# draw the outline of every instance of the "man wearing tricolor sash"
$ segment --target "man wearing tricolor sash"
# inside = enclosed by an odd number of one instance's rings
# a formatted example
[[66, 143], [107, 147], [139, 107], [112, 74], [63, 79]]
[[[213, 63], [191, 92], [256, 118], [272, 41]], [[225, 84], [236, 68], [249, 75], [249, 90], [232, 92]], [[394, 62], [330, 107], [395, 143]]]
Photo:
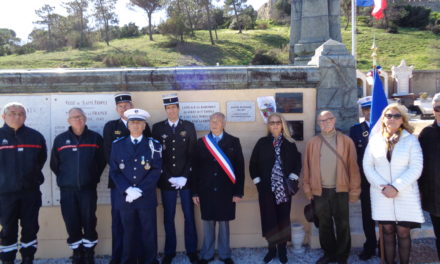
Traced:
[[229, 242], [229, 221], [234, 220], [236, 203], [239, 202], [243, 195], [244, 183], [244, 160], [239, 139], [229, 134], [224, 131], [225, 123], [225, 116], [221, 113], [215, 113], [210, 116], [210, 133], [199, 139], [196, 146], [194, 162], [193, 163], [193, 174], [191, 180], [191, 187], [194, 203], [200, 206], [203, 225], [203, 243], [200, 252], [200, 264], [206, 264], [214, 258], [215, 248], [215, 225], [219, 224], [218, 239], [218, 255], [221, 261], [227, 264], [233, 264]]
[[[37, 248], [37, 234], [39, 229], [38, 218], [39, 210], [42, 204], [40, 186], [44, 181], [42, 170], [47, 157], [47, 152], [45, 139], [40, 133], [24, 124], [26, 119], [26, 109], [21, 103], [13, 102], [4, 106], [2, 116], [5, 123], [0, 129], [0, 224], [2, 227], [0, 234], [0, 259], [2, 264], [13, 264], [19, 248], [23, 264], [32, 264]], [[20, 242], [17, 241], [18, 231], [18, 223], [21, 227], [21, 233]]]

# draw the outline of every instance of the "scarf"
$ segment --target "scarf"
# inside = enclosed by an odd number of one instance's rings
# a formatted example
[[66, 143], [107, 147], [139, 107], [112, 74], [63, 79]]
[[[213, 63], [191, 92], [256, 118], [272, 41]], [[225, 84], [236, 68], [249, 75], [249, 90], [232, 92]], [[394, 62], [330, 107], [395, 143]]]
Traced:
[[383, 136], [385, 137], [387, 149], [387, 158], [389, 162], [391, 161], [392, 153], [395, 146], [398, 142], [402, 133], [402, 128], [400, 128], [394, 134], [390, 134], [385, 130], [384, 129]]
[[284, 182], [284, 176], [282, 170], [282, 165], [280, 153], [281, 151], [282, 138], [283, 138], [282, 134], [276, 138], [274, 138], [274, 142], [273, 142], [275, 153], [275, 162], [272, 169], [271, 178], [271, 189], [275, 197], [276, 204], [278, 205], [280, 204], [288, 201], [288, 196], [287, 198]]

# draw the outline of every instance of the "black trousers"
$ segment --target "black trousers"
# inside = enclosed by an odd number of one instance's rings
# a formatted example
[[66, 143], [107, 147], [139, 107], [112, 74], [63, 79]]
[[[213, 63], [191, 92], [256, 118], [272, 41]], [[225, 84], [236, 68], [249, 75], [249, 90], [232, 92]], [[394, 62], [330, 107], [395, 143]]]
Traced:
[[284, 203], [278, 205], [276, 204], [274, 195], [270, 192], [271, 193], [259, 193], [259, 202], [260, 212], [262, 231], [263, 236], [265, 237], [269, 244], [274, 244], [285, 243], [291, 240], [290, 214], [291, 208], [291, 199]]
[[20, 252], [23, 258], [33, 258], [37, 248], [37, 234], [39, 229], [38, 218], [39, 210], [42, 204], [41, 193], [39, 190], [28, 190], [20, 192], [10, 193], [4, 195], [0, 195], [0, 223], [2, 227], [0, 234], [0, 260], [5, 261], [11, 261], [15, 260], [18, 247], [18, 223], [20, 222], [21, 229], [20, 248]]
[[366, 240], [363, 246], [363, 250], [369, 253], [375, 254], [375, 252], [377, 245], [376, 233], [375, 228], [376, 224], [372, 217], [371, 206], [370, 191], [369, 186], [366, 188], [362, 187], [362, 191], [360, 197], [361, 203], [362, 217], [363, 229], [366, 239]]
[[322, 196], [314, 196], [315, 213], [319, 220], [319, 235], [320, 243], [325, 255], [338, 261], [346, 261], [349, 255], [351, 247], [351, 239], [349, 221], [349, 208], [348, 193], [346, 192], [337, 193], [335, 189], [330, 189], [322, 188]]
[[430, 214], [431, 219], [435, 235], [436, 239], [436, 244], [438, 257], [440, 260], [440, 217], [436, 216], [432, 214]]
[[96, 219], [97, 197], [96, 189], [84, 190], [68, 190], [64, 189], [60, 191], [61, 197], [60, 203], [62, 215], [65, 222], [66, 228], [68, 235], [67, 243], [71, 249], [76, 249], [82, 245], [85, 249], [92, 249], [96, 246], [98, 237], [96, 230], [97, 218]]

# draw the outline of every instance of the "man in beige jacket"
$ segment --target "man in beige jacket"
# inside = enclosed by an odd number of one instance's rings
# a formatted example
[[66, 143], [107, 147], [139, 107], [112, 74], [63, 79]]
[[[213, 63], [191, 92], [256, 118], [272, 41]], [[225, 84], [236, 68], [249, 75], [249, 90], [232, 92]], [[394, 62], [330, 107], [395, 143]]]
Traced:
[[316, 215], [319, 221], [319, 235], [321, 247], [324, 251], [324, 255], [315, 263], [319, 264], [326, 264], [330, 262], [347, 263], [347, 259], [349, 255], [351, 246], [351, 241], [349, 221], [349, 207], [348, 202], [354, 202], [359, 199], [360, 191], [360, 175], [357, 163], [356, 149], [352, 140], [335, 129], [336, 117], [329, 111], [323, 111], [318, 116], [318, 123], [322, 132], [309, 140], [307, 144], [304, 157], [303, 176], [303, 190], [308, 199], [314, 200], [314, 204]]

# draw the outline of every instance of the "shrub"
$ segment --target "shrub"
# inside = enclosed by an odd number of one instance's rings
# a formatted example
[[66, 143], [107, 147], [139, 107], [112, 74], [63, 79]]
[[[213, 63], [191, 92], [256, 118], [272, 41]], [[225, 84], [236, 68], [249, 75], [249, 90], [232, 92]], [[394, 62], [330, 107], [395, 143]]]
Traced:
[[437, 35], [440, 35], [440, 24], [433, 26], [431, 29], [432, 32]]
[[256, 28], [261, 30], [265, 30], [269, 28], [269, 23], [265, 20], [258, 20], [256, 23]]
[[120, 38], [129, 38], [136, 37], [140, 36], [140, 32], [138, 26], [134, 23], [129, 23], [120, 28]]
[[398, 27], [396, 25], [392, 25], [387, 28], [387, 33], [396, 34], [398, 33]]
[[413, 6], [407, 5], [403, 7], [407, 12], [407, 14], [397, 21], [398, 25], [402, 27], [413, 27], [421, 29], [425, 29], [428, 24], [429, 24], [430, 18], [431, 9], [428, 9], [421, 6]]
[[250, 63], [252, 65], [279, 65], [282, 63], [276, 58], [275, 54], [265, 54], [265, 51], [259, 50], [258, 50], [254, 56]]

